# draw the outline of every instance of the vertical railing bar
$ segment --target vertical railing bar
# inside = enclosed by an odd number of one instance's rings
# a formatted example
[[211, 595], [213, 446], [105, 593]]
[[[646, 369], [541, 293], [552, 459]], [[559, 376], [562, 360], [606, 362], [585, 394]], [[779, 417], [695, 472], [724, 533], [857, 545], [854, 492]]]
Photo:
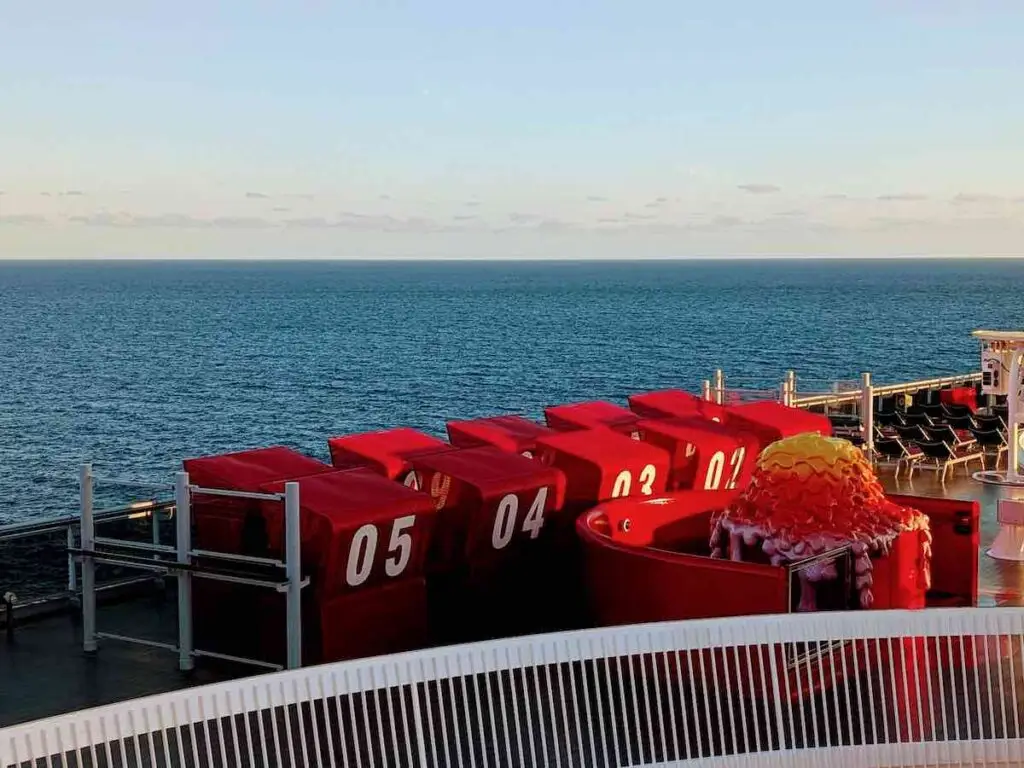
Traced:
[[[647, 679], [645, 659], [645, 653], [638, 642], [636, 657], [640, 670], [640, 682], [643, 699], [643, 708], [646, 714], [645, 718], [647, 723], [647, 733], [651, 758], [651, 762], [655, 762], [655, 745], [656, 741], [653, 728], [653, 718], [650, 708], [650, 698]], [[638, 716], [641, 708], [637, 705]]]
[[[680, 752], [677, 722], [675, 708], [675, 697], [671, 685], [671, 677], [669, 660], [671, 651], [667, 650], [663, 653], [664, 667], [664, 681], [669, 709], [669, 721], [671, 725], [671, 731], [673, 750], [673, 759], [678, 761], [684, 759]], [[681, 682], [678, 688], [681, 698], [683, 694], [683, 688]], [[685, 717], [680, 718], [684, 723], [685, 729]], [[691, 757], [687, 753], [686, 758]], [[677, 675], [679, 674], [677, 666]]]
[[93, 500], [93, 481], [92, 464], [86, 463], [81, 466], [79, 482], [80, 488], [80, 535], [82, 556], [82, 599], [81, 603], [83, 620], [83, 650], [87, 653], [93, 653], [97, 650], [96, 629], [95, 562], [93, 558], [95, 531]]
[[498, 657], [498, 649], [493, 647], [492, 651], [497, 678], [497, 684], [502, 726], [505, 737], [505, 752], [507, 761], [509, 766], [513, 766], [512, 749], [512, 736], [509, 727], [503, 682], [504, 671]]
[[[523, 701], [525, 709], [525, 720], [528, 726], [525, 730], [529, 741], [530, 761], [529, 765], [536, 765], [536, 748], [532, 725], [533, 721], [532, 709], [530, 705], [530, 697], [528, 693], [528, 682], [527, 667], [523, 661], [522, 645], [517, 645], [516, 653], [518, 665], [518, 669], [522, 672]], [[534, 661], [531, 653], [531, 663]], [[535, 674], [535, 684], [536, 682], [536, 672]]]
[[[828, 641], [827, 650], [829, 657], [829, 668], [832, 684], [831, 691], [837, 717], [836, 722], [836, 727], [838, 732], [836, 738], [836, 746], [843, 746], [843, 741], [841, 728], [842, 724], [839, 720], [839, 712], [841, 711], [836, 673], [836, 669], [835, 648], [836, 642], [830, 637]], [[850, 722], [850, 717], [851, 713], [847, 709], [846, 714], [846, 724], [848, 732], [852, 735], [852, 725]], [[845, 679], [844, 681], [844, 690], [848, 691]]]
[[[193, 627], [192, 604], [192, 581], [191, 573], [183, 567], [177, 574], [178, 622], [178, 665], [180, 671], [191, 671], [194, 667]], [[175, 492], [176, 559], [178, 565], [189, 565], [191, 561], [191, 495], [188, 472], [181, 471], [176, 473]]]
[[[817, 749], [823, 746], [819, 737], [818, 723], [817, 718], [817, 709], [814, 692], [814, 677], [813, 670], [809, 648], [812, 641], [808, 640], [805, 644], [805, 654], [804, 659], [806, 668], [807, 680], [807, 697], [809, 700], [812, 719], [812, 730], [814, 741], [814, 745]], [[804, 698], [804, 690], [801, 686], [800, 691], [802, 719], [804, 710], [803, 700]]]
[[[490, 687], [489, 676], [486, 670], [486, 662], [482, 652], [480, 657], [483, 664], [480, 670], [474, 673], [472, 679], [474, 694], [477, 705], [477, 712], [481, 738], [481, 755], [484, 768], [488, 768], [489, 764], [487, 749], [487, 741], [485, 733], [485, 727], [478, 678], [482, 675], [484, 679], [484, 687], [487, 694], [487, 710], [492, 730], [492, 734], [496, 733]], [[495, 749], [495, 759], [499, 760]]]
[[[822, 641], [819, 639], [814, 640], [816, 651], [815, 655], [817, 664], [820, 685], [822, 693], [821, 702], [825, 732], [825, 742], [826, 746], [832, 746], [832, 727], [830, 719], [827, 715], [827, 694], [825, 691], [826, 679], [824, 667]], [[830, 644], [830, 635], [826, 633], [827, 640], [825, 642]]]
[[[573, 706], [576, 727], [577, 743], [581, 762], [584, 756], [583, 733], [583, 724], [580, 717], [580, 709], [579, 694], [576, 685], [574, 666], [574, 659], [582, 657], [577, 644], [575, 651], [570, 645], [570, 641], [566, 638], [564, 645], [567, 662]], [[593, 730], [589, 728], [591, 743], [591, 761], [594, 761], [593, 746]], [[581, 661], [581, 673], [584, 666]], [[587, 709], [589, 712], [589, 702], [587, 702]], [[573, 641], [578, 644], [579, 640]]]
[[[891, 743], [889, 738], [888, 715], [888, 705], [886, 704], [884, 667], [882, 663], [881, 646], [881, 639], [874, 639], [872, 644], [874, 645], [877, 664], [876, 668], [882, 676], [878, 683], [879, 695], [882, 701], [882, 705], [880, 712], [883, 727], [884, 743], [887, 745]], [[895, 701], [892, 705], [895, 706]]]
[[[587, 670], [587, 660], [590, 659], [594, 669], [596, 670], [596, 665], [592, 651], [588, 656], [584, 656], [581, 651], [580, 676], [584, 698], [584, 708], [586, 723], [588, 724], [592, 723], [592, 718]], [[594, 730], [591, 726], [587, 730], [589, 737], [590, 753], [590, 757], [592, 764], [596, 765], [597, 757]], [[603, 730], [603, 724], [600, 724], [602, 740], [604, 735]]]

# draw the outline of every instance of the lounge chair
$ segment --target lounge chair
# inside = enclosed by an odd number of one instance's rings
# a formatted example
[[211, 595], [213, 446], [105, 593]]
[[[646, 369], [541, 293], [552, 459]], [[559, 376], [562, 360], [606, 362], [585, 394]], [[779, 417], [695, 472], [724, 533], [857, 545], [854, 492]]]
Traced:
[[1008, 445], [1005, 433], [997, 429], [986, 429], [976, 428], [971, 430], [973, 435], [977, 441], [977, 445], [987, 454], [995, 454], [995, 463], [994, 468], [998, 468], [1003, 454], [1008, 453]]
[[919, 466], [941, 472], [941, 482], [945, 485], [946, 475], [958, 465], [962, 464], [966, 466], [973, 460], [979, 461], [981, 468], [985, 468], [985, 454], [977, 444], [955, 447], [943, 441], [917, 441], [917, 443], [925, 458]]
[[914, 469], [926, 456], [916, 444], [907, 445], [898, 438], [882, 438], [875, 439], [874, 447], [879, 457], [888, 461], [878, 463], [894, 466], [894, 477], [898, 478], [902, 467], [906, 467], [908, 478], [912, 477]]

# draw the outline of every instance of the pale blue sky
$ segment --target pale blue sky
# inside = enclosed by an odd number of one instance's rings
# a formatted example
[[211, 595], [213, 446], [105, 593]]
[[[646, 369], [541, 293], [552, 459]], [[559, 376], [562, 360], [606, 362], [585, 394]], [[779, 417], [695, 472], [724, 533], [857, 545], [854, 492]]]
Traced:
[[1024, 3], [1015, 1], [697, 2], [674, 0], [485, 3], [467, 0], [275, 3], [237, 0], [156, 4], [0, 1], [0, 257], [112, 256], [335, 257], [387, 256], [598, 257], [782, 254], [1024, 254], [1024, 67]]

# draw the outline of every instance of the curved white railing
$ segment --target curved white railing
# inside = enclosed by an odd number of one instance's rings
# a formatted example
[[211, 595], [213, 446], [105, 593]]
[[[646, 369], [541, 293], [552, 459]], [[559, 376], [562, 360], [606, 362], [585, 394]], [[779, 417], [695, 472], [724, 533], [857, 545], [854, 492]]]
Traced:
[[496, 641], [292, 670], [119, 703], [0, 730], [0, 766], [371, 766], [448, 767], [706, 765], [738, 766], [1015, 764], [1024, 758], [1024, 665], [1021, 658], [1024, 608], [796, 614], [628, 626]]

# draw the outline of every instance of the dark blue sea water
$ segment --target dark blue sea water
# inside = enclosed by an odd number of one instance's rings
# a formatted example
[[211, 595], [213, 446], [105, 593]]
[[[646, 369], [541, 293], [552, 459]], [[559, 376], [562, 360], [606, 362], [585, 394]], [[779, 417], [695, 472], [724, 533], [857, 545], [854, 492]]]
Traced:
[[968, 333], [977, 326], [1012, 327], [1024, 324], [1013, 303], [1024, 280], [1024, 262], [988, 261], [731, 261], [655, 263], [0, 263], [0, 522], [75, 510], [77, 464], [92, 460], [98, 474], [168, 481], [183, 457], [281, 443], [324, 458], [329, 435], [406, 424], [443, 435], [445, 420], [508, 412], [538, 416], [545, 405], [597, 397], [621, 401], [629, 392], [672, 385], [696, 390], [717, 366], [725, 369], [728, 384], [775, 387], [787, 368], [797, 369], [803, 389], [870, 370], [883, 382], [960, 372], [977, 366], [980, 352]]

